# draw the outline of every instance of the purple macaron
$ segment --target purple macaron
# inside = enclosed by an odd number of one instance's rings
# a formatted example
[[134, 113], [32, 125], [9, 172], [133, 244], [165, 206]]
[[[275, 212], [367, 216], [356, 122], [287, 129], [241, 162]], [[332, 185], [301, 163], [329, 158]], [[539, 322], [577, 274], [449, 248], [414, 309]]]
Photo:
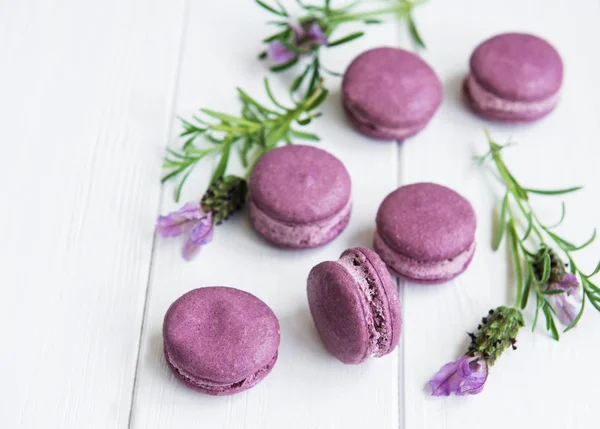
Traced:
[[254, 168], [249, 181], [249, 216], [254, 229], [267, 240], [279, 246], [298, 249], [318, 247], [332, 240], [342, 232], [349, 222], [351, 211], [351, 180], [346, 168], [337, 158], [325, 151], [316, 147], [301, 145], [288, 145], [271, 151], [262, 156]]
[[249, 293], [229, 287], [205, 287], [190, 291], [179, 298], [169, 308], [164, 319], [163, 330], [164, 351], [168, 365], [176, 376], [188, 386], [203, 393], [217, 396], [234, 394], [252, 387], [268, 375], [276, 362], [280, 340], [280, 332], [278, 320], [270, 308], [262, 301]]
[[310, 272], [307, 283], [307, 291], [310, 310], [318, 332], [328, 350], [343, 363], [356, 364], [364, 361], [371, 356], [379, 357], [390, 353], [397, 346], [401, 331], [401, 307], [396, 287], [384, 263], [375, 252], [366, 248], [355, 248], [344, 251], [339, 260], [323, 262], [314, 267]]
[[433, 116], [442, 101], [442, 86], [440, 80], [430, 66], [414, 53], [398, 48], [382, 47], [366, 51], [354, 59], [344, 74], [342, 86], [342, 103], [349, 119], [356, 129], [367, 136], [383, 140], [402, 140], [416, 134], [424, 128]]
[[560, 56], [554, 47], [544, 40], [533, 35], [521, 33], [506, 33], [490, 38], [479, 45], [473, 53], [470, 60], [470, 73], [464, 81], [463, 89], [467, 100], [474, 111], [487, 119], [512, 122], [524, 122], [536, 120], [546, 115], [554, 109], [558, 102], [559, 94], [563, 79], [563, 64]]
[[387, 196], [379, 207], [376, 219], [376, 229], [374, 244], [376, 251], [391, 269], [405, 278], [416, 282], [433, 284], [447, 281], [461, 274], [471, 262], [475, 249], [476, 215], [469, 201], [454, 191], [446, 187], [431, 183], [419, 183], [401, 187]]

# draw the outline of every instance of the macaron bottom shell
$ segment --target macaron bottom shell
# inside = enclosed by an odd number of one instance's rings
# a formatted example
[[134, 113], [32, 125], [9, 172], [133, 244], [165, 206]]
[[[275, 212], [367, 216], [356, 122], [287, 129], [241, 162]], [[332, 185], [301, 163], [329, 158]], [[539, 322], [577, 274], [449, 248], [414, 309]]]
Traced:
[[476, 79], [471, 73], [465, 79], [463, 83], [463, 90], [466, 100], [473, 111], [483, 117], [492, 120], [510, 122], [529, 122], [534, 121], [543, 117], [550, 113], [557, 106], [559, 99], [559, 94], [557, 93], [543, 100], [532, 102], [507, 100], [500, 97], [485, 89]]
[[214, 396], [225, 396], [239, 393], [253, 387], [265, 378], [272, 370], [278, 357], [277, 353], [269, 364], [250, 376], [238, 382], [224, 384], [212, 382], [209, 380], [198, 378], [186, 373], [182, 370], [177, 368], [169, 357], [165, 348], [164, 353], [168, 366], [176, 377], [188, 387], [202, 393]]
[[439, 284], [451, 280], [464, 272], [472, 261], [476, 246], [474, 242], [464, 251], [454, 258], [441, 261], [420, 261], [409, 258], [393, 249], [386, 243], [380, 235], [376, 231], [374, 239], [374, 246], [376, 251], [389, 268], [399, 275], [413, 282], [424, 284]]
[[262, 210], [250, 199], [248, 206], [248, 211], [251, 222], [255, 230], [268, 241], [281, 247], [299, 249], [319, 247], [333, 240], [345, 229], [349, 222], [351, 213], [352, 205], [350, 200], [338, 213], [326, 219], [311, 223], [303, 224], [296, 224], [283, 222], [269, 216]]
[[359, 133], [378, 140], [391, 141], [400, 141], [413, 136], [418, 133], [427, 125], [428, 121], [415, 125], [407, 127], [397, 127], [397, 128], [386, 126], [376, 124], [369, 120], [350, 105], [351, 104], [344, 99], [343, 104], [344, 110], [350, 122]]

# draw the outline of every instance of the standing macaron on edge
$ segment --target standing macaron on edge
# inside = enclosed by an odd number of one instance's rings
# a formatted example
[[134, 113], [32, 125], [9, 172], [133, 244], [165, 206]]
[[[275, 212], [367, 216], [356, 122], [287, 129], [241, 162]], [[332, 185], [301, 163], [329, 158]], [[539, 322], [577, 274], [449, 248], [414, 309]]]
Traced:
[[376, 253], [367, 248], [359, 247], [344, 251], [338, 260], [322, 262], [312, 269], [307, 280], [307, 294], [310, 311], [318, 333], [329, 352], [342, 362], [348, 364], [357, 364], [363, 362], [372, 356], [380, 357], [392, 352], [398, 344], [402, 326], [401, 305], [396, 287], [384, 263]]

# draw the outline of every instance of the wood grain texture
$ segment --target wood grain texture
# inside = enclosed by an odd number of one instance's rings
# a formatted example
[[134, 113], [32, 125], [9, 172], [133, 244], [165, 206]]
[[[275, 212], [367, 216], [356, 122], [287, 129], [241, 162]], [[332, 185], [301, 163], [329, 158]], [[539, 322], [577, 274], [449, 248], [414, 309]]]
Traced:
[[[589, 304], [578, 327], [555, 342], [545, 333], [543, 321], [531, 334], [532, 312], [526, 311], [527, 327], [520, 332], [517, 352], [507, 351], [491, 370], [483, 393], [475, 397], [433, 398], [425, 394], [426, 383], [440, 366], [464, 353], [468, 342], [467, 331], [472, 331], [489, 309], [504, 304], [512, 305], [514, 300], [514, 282], [505, 245], [496, 253], [491, 251], [492, 218], [500, 196], [491, 185], [493, 180], [473, 164], [471, 157], [486, 151], [485, 126], [500, 143], [511, 139], [519, 144], [505, 152], [506, 159], [519, 181], [533, 188], [552, 188], [586, 185], [582, 192], [566, 197], [567, 217], [560, 231], [576, 242], [584, 242], [595, 227], [600, 227], [598, 219], [600, 175], [597, 169], [600, 153], [597, 137], [600, 132], [600, 87], [597, 83], [600, 61], [596, 46], [600, 33], [595, 21], [600, 13], [599, 2], [559, 2], [525, 1], [484, 2], [462, 0], [450, 2], [432, 2], [418, 11], [417, 17], [430, 48], [425, 56], [444, 82], [445, 98], [440, 110], [428, 128], [416, 138], [401, 146], [400, 178], [403, 183], [432, 181], [451, 186], [470, 199], [478, 215], [477, 250], [473, 264], [465, 274], [450, 283], [430, 288], [409, 284], [405, 285], [405, 383], [404, 387], [405, 427], [424, 429], [533, 427], [556, 428], [592, 428], [596, 419], [592, 399], [600, 395], [599, 377], [588, 365], [599, 352], [598, 333], [600, 316]], [[548, 39], [561, 52], [565, 65], [565, 79], [561, 101], [555, 112], [543, 120], [529, 125], [503, 125], [482, 120], [472, 114], [462, 103], [461, 82], [467, 71], [470, 53], [478, 43], [495, 34], [509, 30], [532, 32]], [[550, 223], [559, 219], [561, 198], [549, 199], [545, 197], [532, 200], [544, 220]], [[592, 271], [600, 254], [597, 244], [575, 255], [587, 272]]]
[[[339, 238], [323, 248], [306, 251], [280, 250], [269, 245], [253, 232], [244, 212], [217, 228], [214, 239], [192, 263], [186, 263], [181, 256], [182, 241], [157, 239], [139, 366], [132, 422], [132, 428], [290, 428], [323, 429], [373, 426], [392, 429], [398, 426], [398, 404], [397, 353], [356, 367], [343, 365], [326, 352], [318, 337], [309, 313], [306, 295], [306, 278], [310, 269], [320, 261], [336, 259], [348, 247], [371, 244], [375, 214], [379, 203], [396, 185], [396, 145], [373, 142], [353, 132], [344, 120], [339, 98], [340, 79], [333, 78], [327, 83], [334, 91], [325, 105], [323, 118], [315, 122], [312, 130], [322, 137], [321, 147], [332, 152], [344, 162], [353, 178], [353, 197], [356, 202], [349, 227]], [[232, 397], [209, 397], [188, 389], [173, 377], [164, 363], [161, 334], [163, 317], [170, 303], [189, 289], [210, 285], [228, 285], [251, 292], [271, 306], [281, 322], [281, 343], [279, 359], [272, 373], [255, 388]], [[201, 106], [232, 113], [240, 110], [234, 87], [238, 85], [260, 100], [266, 101], [261, 78], [267, 74], [265, 65], [256, 60], [262, 38], [270, 34], [262, 23], [270, 17], [251, 2], [237, 3], [234, 11], [225, 1], [201, 4], [191, 3], [176, 108], [177, 113], [185, 117]], [[355, 54], [371, 46], [393, 43], [398, 37], [395, 24], [372, 28], [365, 40], [327, 52], [324, 61], [329, 68], [342, 71]], [[190, 178], [184, 192], [183, 201], [199, 198], [205, 189], [211, 168], [210, 162]], [[291, 75], [271, 76], [275, 91], [285, 100]], [[163, 199], [162, 211], [167, 212], [177, 207], [169, 185]]]
[[0, 2], [0, 117], [4, 165], [0, 170], [0, 192], [3, 200], [0, 221], [4, 226], [0, 247], [2, 266], [2, 298], [0, 302], [1, 349], [0, 372], [3, 387], [0, 396], [0, 427], [10, 428], [123, 428], [127, 426], [153, 237], [153, 227], [158, 208], [160, 159], [171, 118], [169, 107], [175, 76], [182, 14], [182, 1], [128, 1], [111, 0], [102, 2], [54, 1]]

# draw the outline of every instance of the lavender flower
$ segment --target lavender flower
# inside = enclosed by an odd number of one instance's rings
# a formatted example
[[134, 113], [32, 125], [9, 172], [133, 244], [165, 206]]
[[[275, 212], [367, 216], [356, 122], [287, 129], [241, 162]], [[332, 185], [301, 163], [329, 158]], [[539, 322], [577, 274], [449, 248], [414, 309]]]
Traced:
[[429, 383], [432, 391], [432, 396], [448, 396], [453, 393], [460, 396], [476, 394], [481, 392], [487, 379], [488, 371], [487, 361], [478, 356], [474, 357], [462, 356], [457, 360], [442, 366]]
[[574, 321], [578, 314], [582, 301], [582, 297], [579, 292], [580, 286], [576, 275], [571, 273], [566, 272], [565, 265], [561, 259], [554, 250], [542, 247], [536, 256], [537, 260], [533, 265], [535, 274], [538, 279], [543, 279], [544, 263], [544, 256], [547, 251], [550, 261], [550, 272], [547, 282], [546, 290], [551, 291], [562, 291], [562, 293], [547, 295], [547, 300], [555, 311], [558, 318], [561, 324], [568, 326]]
[[548, 299], [554, 309], [559, 320], [564, 326], [568, 326], [574, 321], [578, 314], [581, 306], [582, 297], [579, 293], [580, 286], [576, 276], [570, 273], [566, 273], [560, 281], [550, 283], [547, 290], [562, 290], [563, 293], [548, 295]]
[[498, 357], [509, 347], [516, 349], [516, 335], [524, 323], [521, 312], [516, 309], [502, 306], [490, 311], [487, 316], [483, 317], [476, 333], [469, 333], [471, 342], [466, 353], [457, 360], [444, 365], [440, 369], [429, 382], [432, 396], [448, 396], [453, 393], [460, 396], [477, 394], [482, 391], [488, 375], [488, 370], [495, 362]]
[[188, 202], [178, 210], [163, 216], [159, 216], [157, 223], [157, 232], [164, 237], [175, 237], [190, 231], [190, 236], [184, 247], [183, 253], [185, 260], [191, 260], [198, 252], [201, 246], [206, 244], [212, 240], [213, 232], [212, 212], [204, 213], [199, 202]]
[[328, 41], [319, 24], [315, 21], [308, 21], [296, 26], [292, 26], [294, 36], [292, 41], [286, 44], [281, 40], [275, 40], [269, 44], [267, 51], [269, 58], [277, 64], [284, 64], [298, 58], [300, 55], [309, 53], [317, 47], [327, 45]]
[[213, 227], [212, 214], [210, 211], [192, 230], [189, 238], [184, 247], [183, 253], [185, 260], [190, 260], [198, 254], [200, 247], [211, 241], [213, 237]]

